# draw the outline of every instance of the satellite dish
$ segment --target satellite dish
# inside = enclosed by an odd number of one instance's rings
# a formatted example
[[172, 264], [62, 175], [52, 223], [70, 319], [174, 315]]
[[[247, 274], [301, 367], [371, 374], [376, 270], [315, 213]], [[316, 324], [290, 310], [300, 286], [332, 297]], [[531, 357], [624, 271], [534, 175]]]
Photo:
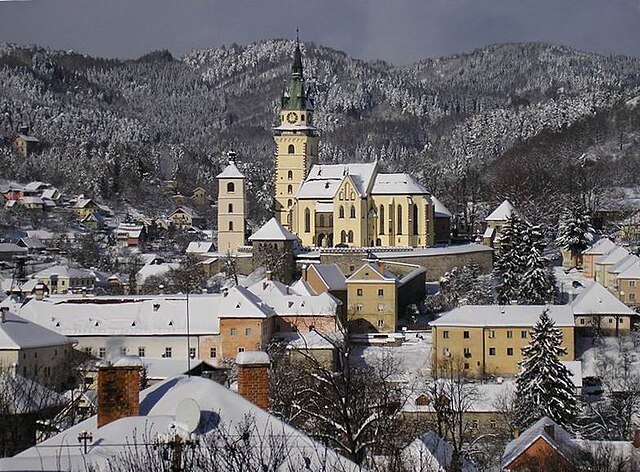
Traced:
[[193, 398], [186, 398], [180, 402], [176, 410], [175, 419], [174, 421], [176, 425], [190, 433], [194, 432], [197, 428], [200, 422], [201, 414], [201, 410], [199, 405]]

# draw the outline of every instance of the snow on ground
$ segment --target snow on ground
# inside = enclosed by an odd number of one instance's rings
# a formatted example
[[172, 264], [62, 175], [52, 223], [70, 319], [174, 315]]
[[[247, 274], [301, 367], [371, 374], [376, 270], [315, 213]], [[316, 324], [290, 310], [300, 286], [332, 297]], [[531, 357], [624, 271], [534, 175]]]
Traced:
[[407, 332], [404, 342], [399, 346], [378, 345], [356, 346], [356, 355], [360, 356], [360, 361], [367, 365], [374, 365], [380, 363], [389, 355], [399, 363], [400, 380], [410, 382], [419, 377], [429, 376], [431, 371], [431, 354], [432, 342], [431, 333], [423, 332], [413, 332]]

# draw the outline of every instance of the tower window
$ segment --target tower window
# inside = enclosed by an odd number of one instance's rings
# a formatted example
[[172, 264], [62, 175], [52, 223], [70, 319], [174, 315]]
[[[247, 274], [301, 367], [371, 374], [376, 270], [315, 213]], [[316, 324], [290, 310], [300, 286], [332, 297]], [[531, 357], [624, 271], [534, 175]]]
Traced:
[[301, 121], [305, 121], [305, 114], [301, 114], [301, 119], [300, 117]]
[[288, 181], [289, 180], [293, 180], [293, 173], [290, 169], [287, 174]]
[[290, 194], [294, 193], [293, 192], [293, 187], [292, 185], [288, 185], [287, 189], [287, 193]]
[[307, 208], [306, 210], [305, 208], [304, 218], [305, 232], [309, 233], [312, 230], [310, 229], [311, 223], [311, 217], [309, 208]]
[[350, 218], [356, 218], [356, 209], [354, 205], [352, 205], [350, 209]]
[[346, 232], [343, 230], [342, 229], [340, 236], [340, 240], [342, 244], [346, 243]]
[[292, 144], [291, 143], [288, 147], [288, 154], [294, 154], [295, 152], [295, 146]]
[[380, 205], [379, 210], [379, 234], [383, 235], [384, 233], [385, 225], [384, 220], [385, 216], [384, 207], [383, 205]]
[[353, 243], [354, 238], [354, 234], [352, 230], [351, 229], [348, 233], [348, 241], [349, 243]]
[[397, 210], [397, 234], [400, 235], [403, 233], [402, 209], [402, 205], [398, 205]]
[[[341, 205], [339, 208], [339, 218], [345, 218], [345, 211], [344, 206]], [[344, 242], [343, 240], [342, 242]]]
[[228, 205], [228, 213], [233, 213], [233, 205], [234, 204], [230, 203]]
[[234, 193], [235, 191], [235, 184], [233, 182], [229, 182], [227, 185], [227, 192], [230, 193]]
[[229, 221], [228, 225], [228, 229], [229, 231], [233, 231], [233, 222], [231, 221]]

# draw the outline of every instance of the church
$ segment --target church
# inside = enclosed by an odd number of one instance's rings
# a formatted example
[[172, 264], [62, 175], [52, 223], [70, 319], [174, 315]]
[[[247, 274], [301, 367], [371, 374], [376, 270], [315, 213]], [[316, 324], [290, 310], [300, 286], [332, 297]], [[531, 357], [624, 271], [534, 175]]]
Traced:
[[[377, 163], [318, 164], [319, 133], [313, 122], [314, 107], [305, 85], [300, 47], [296, 44], [289, 82], [282, 96], [279, 117], [280, 124], [274, 128], [275, 152], [275, 217], [284, 228], [297, 236], [305, 247], [426, 247], [435, 245], [435, 201], [423, 185], [408, 173], [381, 173]], [[219, 251], [233, 250], [242, 244], [244, 225], [244, 203], [229, 200], [243, 194], [244, 177], [231, 162], [229, 167], [218, 176], [220, 186], [219, 217]]]

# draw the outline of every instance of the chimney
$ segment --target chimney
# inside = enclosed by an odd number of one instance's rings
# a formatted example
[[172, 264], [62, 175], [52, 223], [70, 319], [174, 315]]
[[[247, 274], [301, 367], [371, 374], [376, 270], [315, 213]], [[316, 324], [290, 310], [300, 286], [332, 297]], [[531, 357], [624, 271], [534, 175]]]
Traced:
[[239, 353], [236, 359], [236, 363], [238, 367], [238, 393], [259, 407], [265, 410], [269, 409], [269, 373], [270, 361], [267, 353], [259, 351], [248, 351]]
[[4, 307], [0, 307], [0, 323], [5, 323], [6, 321], [6, 316], [9, 310], [9, 307], [3, 306]]
[[636, 429], [633, 433], [631, 438], [631, 442], [632, 444], [635, 449], [639, 449], [640, 447], [640, 430]]
[[308, 268], [306, 264], [304, 264], [301, 269], [302, 271], [302, 280], [307, 281], [307, 272]]
[[271, 281], [273, 276], [271, 270], [267, 270], [266, 273], [266, 280], [267, 280]]
[[34, 289], [35, 297], [36, 300], [43, 300], [46, 288], [46, 287], [43, 282], [39, 282], [35, 285]]
[[140, 365], [109, 365], [100, 367], [98, 373], [98, 388], [97, 392], [98, 400], [98, 413], [97, 426], [101, 427], [120, 418], [135, 416], [139, 415]]
[[544, 431], [551, 439], [555, 439], [554, 426], [555, 425], [549, 424], [545, 424], [544, 427]]
[[378, 270], [383, 274], [384, 274], [385, 268], [385, 264], [383, 261], [377, 260], [376, 262]]

